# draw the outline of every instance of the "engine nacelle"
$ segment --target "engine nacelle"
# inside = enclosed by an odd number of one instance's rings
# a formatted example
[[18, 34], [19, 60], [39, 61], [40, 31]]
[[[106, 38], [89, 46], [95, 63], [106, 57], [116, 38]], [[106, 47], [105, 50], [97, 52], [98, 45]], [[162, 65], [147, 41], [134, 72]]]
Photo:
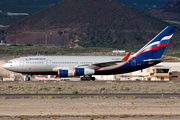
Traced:
[[60, 70], [62, 69], [58, 70], [58, 77], [70, 77], [74, 76], [74, 70], [73, 69], [71, 70], [72, 69], [68, 70]]
[[93, 75], [95, 72], [95, 70], [87, 68], [74, 68], [74, 75], [80, 76], [83, 75]]
[[87, 68], [75, 68], [73, 69], [69, 69], [65, 70], [61, 69], [58, 70], [58, 75], [56, 76], [61, 77], [70, 77], [74, 76], [89, 75], [93, 75], [95, 72], [95, 70]]

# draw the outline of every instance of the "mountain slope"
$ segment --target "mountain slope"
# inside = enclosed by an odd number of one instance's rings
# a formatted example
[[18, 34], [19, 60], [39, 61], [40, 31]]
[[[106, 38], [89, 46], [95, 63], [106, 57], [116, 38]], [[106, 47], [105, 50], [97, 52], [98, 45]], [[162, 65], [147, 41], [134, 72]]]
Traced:
[[31, 14], [32, 14], [38, 11], [46, 8], [54, 4], [55, 3], [57, 3], [61, 0], [0, 0], [0, 10], [3, 12], [21, 12], [19, 13], [25, 12]]
[[[20, 19], [25, 17], [21, 16], [9, 16], [5, 15], [8, 14], [5, 12], [10, 12], [15, 13], [13, 12], [18, 12], [22, 13], [23, 12], [31, 14], [33, 14], [50, 6], [57, 3], [62, 0], [0, 0], [0, 10], [2, 13], [0, 12], [0, 24], [9, 25], [10, 25], [15, 21], [20, 20]], [[167, 2], [172, 1], [174, 0], [134, 0], [115, 0], [113, 1], [118, 1], [123, 3], [124, 4], [140, 9], [144, 11], [148, 11], [149, 12], [150, 10], [160, 8], [165, 6]]]
[[174, 1], [176, 0], [117, 0], [115, 1], [119, 1], [123, 3], [131, 6], [142, 10], [145, 11], [149, 12], [151, 10], [164, 7], [167, 3], [167, 2]]
[[[47, 8], [49, 6], [54, 5], [52, 4], [57, 3], [62, 0], [1, 0], [0, 3], [0, 10], [4, 12], [26, 12], [30, 14], [34, 13], [40, 10]], [[174, 0], [116, 0], [114, 1], [118, 1], [133, 7], [136, 7], [142, 10], [147, 11], [157, 8], [161, 8], [165, 6], [169, 1], [176, 1]]]
[[156, 17], [167, 20], [180, 20], [180, 0], [175, 0], [177, 1], [169, 2], [168, 2], [166, 6], [159, 9], [154, 10], [150, 11], [150, 14], [154, 15]]
[[[57, 44], [71, 46], [75, 39], [79, 39], [80, 45], [84, 47], [105, 47], [128, 48], [136, 48], [140, 47], [148, 42], [148, 41], [169, 24], [153, 17], [144, 12], [138, 10], [130, 7], [118, 2], [107, 0], [90, 0], [86, 1], [82, 0], [64, 0], [55, 5], [50, 7], [15, 23], [8, 28], [5, 33], [9, 36], [5, 37], [6, 42], [13, 43], [25, 44], [44, 44], [48, 38], [48, 44]], [[175, 37], [170, 46], [172, 47], [177, 46], [178, 41]]]

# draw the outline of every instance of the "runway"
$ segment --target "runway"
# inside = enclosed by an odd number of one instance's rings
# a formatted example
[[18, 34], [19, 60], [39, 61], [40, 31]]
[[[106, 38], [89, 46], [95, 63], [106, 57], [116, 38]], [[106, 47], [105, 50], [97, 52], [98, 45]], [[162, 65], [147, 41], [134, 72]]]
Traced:
[[91, 96], [91, 98], [99, 96], [97, 97], [104, 97], [108, 98], [110, 97], [123, 98], [121, 97], [125, 98], [129, 98], [127, 97], [132, 98], [163, 98], [161, 97], [166, 98], [180, 98], [180, 94], [169, 93], [167, 94], [0, 94], [0, 98], [5, 98], [9, 99], [9, 98], [13, 99], [28, 98], [39, 98], [37, 97], [46, 98], [82, 98], [86, 97], [90, 98]]

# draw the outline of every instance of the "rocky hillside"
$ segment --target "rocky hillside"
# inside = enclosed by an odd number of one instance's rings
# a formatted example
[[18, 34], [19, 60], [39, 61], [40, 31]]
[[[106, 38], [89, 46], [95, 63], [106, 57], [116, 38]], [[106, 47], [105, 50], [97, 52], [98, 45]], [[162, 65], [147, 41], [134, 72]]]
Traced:
[[149, 12], [150, 11], [154, 9], [156, 9], [164, 7], [167, 3], [167, 2], [174, 1], [176, 0], [117, 0], [115, 1], [119, 1], [123, 3], [131, 6], [142, 10], [145, 11]]
[[[125, 5], [119, 2], [108, 0], [90, 0], [86, 1], [82, 0], [63, 0], [57, 4], [30, 16], [15, 23], [5, 31], [5, 35], [4, 38], [7, 43], [28, 44], [57, 44], [65, 46], [75, 46], [75, 40], [78, 39], [81, 46], [86, 47], [104, 47], [127, 48], [137, 48], [141, 47], [145, 44], [169, 24], [153, 17], [146, 13], [134, 8]], [[177, 47], [179, 44], [179, 34], [176, 35], [170, 43], [170, 47]], [[179, 33], [178, 29], [176, 32]]]
[[59, 2], [60, 1], [62, 0], [0, 0], [0, 9], [3, 13], [8, 12], [16, 12], [14, 13], [18, 12], [20, 13], [24, 12], [27, 13], [32, 14], [36, 12], [46, 8], [54, 4]]
[[150, 11], [150, 14], [154, 15], [156, 17], [166, 20], [180, 20], [180, 0], [175, 0], [177, 1], [168, 2], [166, 6], [162, 8]]

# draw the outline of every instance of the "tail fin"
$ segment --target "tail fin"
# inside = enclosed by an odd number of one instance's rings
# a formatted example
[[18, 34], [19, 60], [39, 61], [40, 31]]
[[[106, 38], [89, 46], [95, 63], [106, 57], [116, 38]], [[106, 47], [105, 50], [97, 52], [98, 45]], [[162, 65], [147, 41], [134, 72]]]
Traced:
[[138, 57], [136, 56], [141, 57], [139, 56], [144, 57], [152, 57], [161, 58], [161, 57], [165, 50], [170, 40], [171, 39], [176, 28], [176, 26], [168, 26], [163, 30], [155, 37], [148, 43], [136, 53], [135, 52], [134, 56]]

